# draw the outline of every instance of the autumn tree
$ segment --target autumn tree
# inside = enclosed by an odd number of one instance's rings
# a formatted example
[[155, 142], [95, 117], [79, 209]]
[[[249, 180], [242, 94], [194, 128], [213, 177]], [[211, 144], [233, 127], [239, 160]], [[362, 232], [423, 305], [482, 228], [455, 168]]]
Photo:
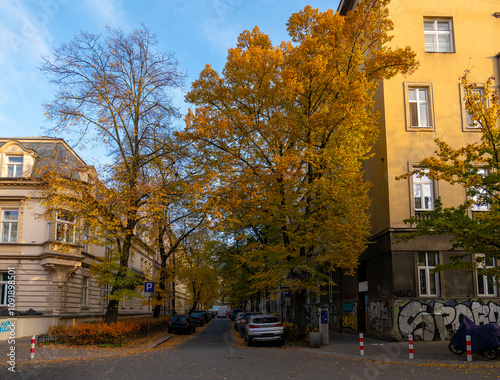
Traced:
[[[145, 26], [128, 34], [118, 30], [107, 29], [101, 36], [83, 32], [53, 51], [53, 57], [45, 57], [41, 69], [57, 88], [54, 100], [45, 106], [47, 116], [55, 125], [49, 128], [49, 133], [66, 135], [80, 143], [100, 142], [108, 151], [111, 162], [107, 169], [105, 182], [87, 191], [88, 197], [82, 198], [83, 202], [73, 204], [73, 214], [85, 216], [92, 207], [95, 218], [84, 220], [102, 233], [101, 237], [112, 241], [116, 250], [116, 264], [107, 275], [100, 278], [113, 284], [105, 319], [108, 323], [116, 321], [119, 302], [130, 288], [126, 273], [134, 239], [138, 239], [135, 233], [137, 227], [146, 216], [142, 211], [148, 201], [151, 189], [147, 168], [151, 161], [165, 154], [168, 149], [160, 142], [168, 140], [170, 122], [179, 114], [170, 101], [169, 91], [182, 87], [185, 75], [179, 71], [177, 62], [172, 54], [165, 54], [159, 51], [157, 40]], [[72, 190], [62, 191], [66, 185], [71, 189], [72, 184], [59, 177], [58, 188], [50, 187], [58, 194], [71, 194]], [[94, 186], [100, 181], [93, 181]]]
[[411, 218], [405, 221], [413, 226], [415, 231], [399, 236], [406, 241], [421, 235], [451, 235], [452, 250], [462, 251], [451, 257], [451, 262], [446, 265], [440, 265], [437, 269], [441, 270], [448, 269], [472, 270], [491, 279], [500, 275], [500, 269], [493, 264], [500, 259], [500, 237], [498, 233], [500, 225], [500, 111], [498, 95], [494, 87], [493, 78], [489, 79], [484, 86], [480, 88], [469, 80], [468, 70], [461, 79], [464, 90], [465, 106], [470, 119], [471, 126], [481, 131], [480, 139], [476, 142], [470, 143], [462, 147], [454, 148], [441, 139], [436, 139], [437, 149], [434, 156], [424, 158], [419, 165], [423, 168], [399, 177], [404, 178], [414, 174], [424, 174], [432, 179], [462, 186], [466, 190], [467, 198], [463, 204], [455, 207], [443, 207], [441, 200], [437, 199], [435, 210], [426, 213], [424, 218]]
[[[257, 28], [241, 33], [236, 48], [229, 49], [227, 61], [221, 75], [207, 65], [193, 85], [186, 99], [196, 107], [186, 117], [187, 128], [184, 137], [193, 141], [200, 154], [197, 162], [213, 176], [219, 202], [212, 217], [227, 229], [259, 231], [260, 237], [249, 245], [242, 256], [242, 262], [255, 270], [255, 288], [289, 286], [293, 294], [295, 317], [301, 334], [305, 334], [305, 303], [307, 290], [315, 290], [328, 279], [323, 274], [340, 267], [352, 272], [356, 268], [359, 255], [366, 247], [369, 225], [366, 212], [369, 202], [367, 194], [369, 184], [363, 182], [362, 164], [377, 136], [377, 115], [373, 111], [373, 96], [379, 80], [389, 78], [399, 73], [409, 73], [415, 66], [414, 54], [409, 47], [394, 50], [388, 46], [392, 24], [388, 17], [387, 0], [360, 1], [356, 9], [343, 16], [330, 10], [323, 12], [307, 7], [291, 16], [287, 25], [291, 41], [274, 46], [267, 35]], [[273, 239], [277, 231], [280, 239]]]
[[210, 249], [211, 241], [210, 234], [205, 230], [198, 230], [185, 239], [182, 244], [182, 248], [176, 255], [176, 279], [187, 287], [191, 306], [189, 313], [195, 311], [200, 305], [207, 306], [212, 304], [218, 297], [219, 286], [217, 272], [214, 267]]
[[[160, 267], [155, 280], [158, 284], [155, 293], [153, 317], [157, 318], [160, 314], [160, 309], [166, 298], [170, 298], [175, 306], [175, 271], [174, 254], [182, 249], [183, 242], [194, 232], [206, 223], [205, 214], [203, 210], [204, 202], [199, 201], [204, 193], [203, 182], [196, 178], [196, 172], [191, 172], [189, 168], [189, 158], [190, 154], [189, 147], [177, 144], [173, 141], [169, 144], [173, 149], [169, 154], [161, 157], [151, 163], [150, 172], [150, 183], [152, 190], [149, 201], [145, 209], [149, 223], [152, 238], [150, 243], [158, 254]], [[166, 291], [169, 283], [172, 284], [170, 291]]]

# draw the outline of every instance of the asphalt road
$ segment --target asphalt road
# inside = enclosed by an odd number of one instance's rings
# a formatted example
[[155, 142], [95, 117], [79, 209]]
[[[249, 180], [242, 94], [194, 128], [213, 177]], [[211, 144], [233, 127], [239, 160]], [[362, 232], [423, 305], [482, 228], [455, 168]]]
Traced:
[[169, 349], [157, 349], [138, 354], [132, 354], [102, 358], [56, 361], [45, 364], [27, 364], [14, 374], [1, 369], [0, 379], [61, 379], [65, 380], [80, 379], [240, 379], [270, 380], [275, 379], [363, 379], [368, 380], [385, 379], [411, 379], [434, 378], [442, 380], [473, 379], [493, 379], [500, 378], [499, 368], [478, 367], [458, 368], [448, 365], [435, 365], [383, 363], [370, 360], [309, 353], [291, 348], [267, 345], [259, 347], [238, 347], [231, 332], [232, 326], [228, 319], [216, 319], [203, 331], [181, 346]]

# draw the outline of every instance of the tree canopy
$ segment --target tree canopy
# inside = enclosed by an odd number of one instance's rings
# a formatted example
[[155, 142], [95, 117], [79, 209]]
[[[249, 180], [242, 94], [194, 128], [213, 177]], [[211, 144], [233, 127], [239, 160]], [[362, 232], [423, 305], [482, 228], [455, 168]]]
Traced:
[[390, 48], [387, 44], [391, 39], [392, 24], [388, 17], [387, 0], [362, 1], [354, 10], [343, 16], [330, 10], [322, 13], [308, 6], [290, 17], [287, 26], [291, 41], [275, 46], [258, 27], [240, 34], [236, 47], [229, 50], [226, 64], [220, 75], [207, 64], [185, 98], [196, 107], [187, 114], [184, 138], [193, 142], [199, 154], [194, 162], [205, 170], [212, 179], [215, 203], [211, 217], [227, 231], [251, 231], [254, 238], [241, 255], [241, 262], [253, 270], [254, 287], [277, 289], [279, 284], [289, 286], [294, 296], [294, 305], [299, 331], [305, 332], [305, 293], [326, 281], [325, 273], [340, 267], [352, 272], [356, 267], [359, 256], [366, 246], [369, 228], [367, 209], [369, 202], [367, 192], [369, 185], [363, 181], [362, 164], [377, 136], [377, 115], [373, 110], [373, 96], [379, 80], [411, 72], [416, 66], [415, 55], [410, 48]]
[[48, 132], [72, 136], [77, 144], [92, 141], [104, 144], [111, 158], [105, 182], [101, 183], [97, 178], [82, 184], [56, 170], [46, 176], [45, 201], [48, 212], [58, 208], [67, 208], [76, 215], [83, 218], [101, 242], [110, 241], [115, 248], [115, 255], [97, 278], [112, 285], [106, 319], [107, 323], [116, 321], [118, 301], [135, 289], [137, 277], [127, 269], [133, 245], [148, 243], [139, 235], [140, 226], [148, 223], [145, 207], [154, 196], [156, 189], [151, 178], [151, 162], [168, 156], [173, 148], [168, 144], [172, 119], [179, 116], [170, 99], [169, 92], [182, 87], [185, 76], [178, 68], [177, 62], [172, 54], [164, 54], [158, 50], [156, 37], [145, 27], [126, 34], [119, 30], [108, 29], [101, 35], [82, 32], [67, 43], [54, 50], [53, 57], [45, 57], [41, 69], [58, 89], [52, 102], [45, 105], [47, 117], [56, 123]]

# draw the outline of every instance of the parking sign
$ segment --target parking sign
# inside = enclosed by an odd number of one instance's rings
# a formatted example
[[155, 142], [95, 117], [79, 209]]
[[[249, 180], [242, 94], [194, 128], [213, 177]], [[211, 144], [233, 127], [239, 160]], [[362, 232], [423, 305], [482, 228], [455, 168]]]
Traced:
[[144, 292], [147, 293], [154, 293], [155, 282], [145, 282], [144, 285]]

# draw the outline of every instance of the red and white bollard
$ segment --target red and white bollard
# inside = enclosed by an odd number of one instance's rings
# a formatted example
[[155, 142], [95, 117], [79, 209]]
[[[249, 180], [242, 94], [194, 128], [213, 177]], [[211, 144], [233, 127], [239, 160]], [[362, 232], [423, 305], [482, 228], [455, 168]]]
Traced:
[[469, 335], [467, 335], [466, 338], [466, 347], [467, 357], [467, 361], [472, 361], [471, 341], [471, 336]]
[[412, 335], [408, 335], [409, 351], [409, 359], [413, 359], [414, 358], [413, 341], [413, 337]]
[[363, 356], [364, 356], [364, 342], [363, 333], [359, 333], [360, 352], [360, 355]]
[[31, 341], [31, 346], [30, 353], [31, 359], [34, 359], [35, 353], [35, 335], [33, 335]]

